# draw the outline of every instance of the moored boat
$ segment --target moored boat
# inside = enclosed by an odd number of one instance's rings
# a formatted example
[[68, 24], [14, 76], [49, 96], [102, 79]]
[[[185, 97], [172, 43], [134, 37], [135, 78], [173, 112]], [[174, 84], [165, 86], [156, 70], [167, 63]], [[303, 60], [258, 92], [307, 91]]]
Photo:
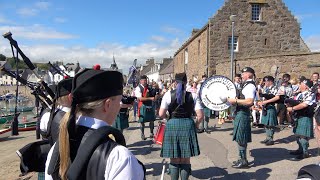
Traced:
[[[21, 107], [17, 107], [17, 112], [28, 112], [33, 110], [34, 108], [34, 106], [19, 106]], [[10, 108], [6, 111], [10, 112], [14, 112], [15, 110], [15, 108], [13, 107], [11, 108]]]
[[5, 124], [5, 123], [13, 120], [14, 116], [14, 114], [3, 114], [5, 115], [1, 115], [0, 118], [0, 124]]
[[11, 129], [9, 128], [5, 129], [0, 129], [0, 139], [6, 138], [10, 136], [11, 132]]

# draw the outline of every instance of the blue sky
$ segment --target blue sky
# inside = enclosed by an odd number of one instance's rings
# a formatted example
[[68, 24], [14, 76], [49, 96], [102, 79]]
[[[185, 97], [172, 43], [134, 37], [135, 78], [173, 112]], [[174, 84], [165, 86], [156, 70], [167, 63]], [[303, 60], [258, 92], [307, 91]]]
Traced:
[[[6, 1], [2, 0], [0, 4], [0, 33], [11, 31], [23, 50], [32, 61], [43, 62], [61, 60], [65, 62], [72, 62], [79, 61], [83, 67], [89, 67], [99, 62], [102, 67], [109, 67], [114, 53], [118, 66], [126, 71], [132, 63], [133, 59], [137, 58], [139, 64], [143, 64], [147, 58], [154, 57], [158, 59], [171, 56], [190, 35], [192, 28], [201, 28], [208, 20], [223, 4], [224, 0], [209, 0], [193, 1], [171, 0], [152, 1], [148, 0], [110, 0], [100, 1], [94, 0], [88, 1], [70, 0], [66, 1], [60, 0], [51, 1], [17, 0]], [[301, 35], [306, 42], [313, 51], [320, 51], [320, 0], [283, 0], [288, 7], [301, 23]], [[10, 56], [11, 49], [7, 40], [0, 38], [0, 53]]]

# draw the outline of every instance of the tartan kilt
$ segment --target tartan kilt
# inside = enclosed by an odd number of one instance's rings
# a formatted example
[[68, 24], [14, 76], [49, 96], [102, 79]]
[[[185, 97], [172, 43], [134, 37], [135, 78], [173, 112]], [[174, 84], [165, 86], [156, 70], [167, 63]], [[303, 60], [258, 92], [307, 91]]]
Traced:
[[155, 121], [156, 118], [155, 113], [155, 108], [152, 104], [152, 106], [147, 106], [143, 104], [142, 104], [140, 108], [140, 115], [138, 121], [140, 123], [148, 122], [153, 121]]
[[300, 136], [308, 137], [312, 138], [314, 137], [313, 130], [313, 122], [312, 118], [308, 117], [301, 117], [297, 119], [296, 124], [293, 130], [294, 134]]
[[160, 155], [160, 157], [171, 158], [187, 158], [200, 155], [200, 151], [197, 136], [195, 124], [192, 118], [182, 118], [176, 119], [174, 118], [169, 120], [166, 124], [166, 126], [164, 134], [164, 138]]
[[235, 141], [239, 144], [245, 144], [249, 142], [252, 142], [251, 131], [250, 111], [249, 110], [247, 111], [238, 111], [236, 114], [236, 116], [234, 122], [233, 137], [233, 141]]
[[211, 115], [211, 110], [209, 108], [205, 107], [203, 108], [204, 110], [204, 116], [206, 117], [210, 117]]
[[129, 121], [128, 123], [129, 115], [127, 112], [119, 112], [113, 125], [111, 126], [120, 130], [121, 130], [125, 129], [129, 127]]
[[45, 180], [45, 172], [38, 172], [38, 180]]
[[273, 105], [267, 105], [269, 106], [265, 107], [266, 109], [266, 113], [265, 117], [263, 114], [261, 121], [261, 123], [267, 126], [277, 126], [278, 124], [277, 116], [277, 112], [275, 106]]

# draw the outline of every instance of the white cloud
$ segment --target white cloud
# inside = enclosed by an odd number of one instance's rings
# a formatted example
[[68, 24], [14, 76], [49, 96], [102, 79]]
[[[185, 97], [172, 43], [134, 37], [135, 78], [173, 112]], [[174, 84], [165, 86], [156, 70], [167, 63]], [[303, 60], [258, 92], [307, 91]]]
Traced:
[[69, 39], [76, 38], [76, 36], [71, 34], [62, 33], [47, 27], [44, 27], [40, 25], [34, 24], [36, 25], [28, 26], [0, 26], [0, 32], [3, 33], [10, 31], [13, 33], [14, 37], [18, 37], [28, 39]]
[[154, 36], [156, 35], [152, 36], [151, 35], [151, 40], [158, 42], [165, 42], [168, 40], [164, 37], [160, 36]]
[[51, 4], [49, 2], [45, 2], [43, 1], [41, 2], [36, 2], [34, 5], [37, 9], [42, 10], [47, 10]]
[[33, 16], [37, 15], [38, 11], [36, 9], [28, 8], [20, 8], [22, 9], [18, 9], [17, 13], [20, 15], [25, 17], [26, 16]]
[[312, 52], [320, 52], [320, 35], [314, 35], [307, 37], [305, 40], [306, 43]]
[[179, 34], [183, 32], [183, 31], [177, 28], [169, 26], [165, 26], [161, 28], [162, 30], [163, 31], [167, 33], [174, 34]]
[[[20, 45], [20, 47], [25, 54], [29, 57], [32, 62], [40, 62], [45, 60], [45, 62], [54, 61], [62, 61], [65, 63], [70, 62], [76, 63], [78, 60], [81, 66], [82, 67], [91, 67], [95, 64], [100, 64], [102, 68], [109, 68], [112, 61], [113, 53], [119, 68], [122, 69], [125, 74], [127, 73], [129, 68], [132, 64], [134, 59], [138, 59], [138, 65], [145, 63], [146, 59], [153, 57], [156, 59], [161, 59], [167, 57], [173, 56], [174, 52], [179, 48], [180, 44], [178, 39], [174, 39], [169, 41], [166, 45], [161, 45], [154, 43], [145, 43], [133, 46], [127, 46], [120, 44], [114, 44], [102, 43], [92, 48], [88, 48], [80, 45], [69, 47], [62, 45], [44, 45], [42, 44], [30, 46]], [[1, 40], [0, 45], [0, 52], [11, 58], [12, 55], [9, 43], [4, 43]]]
[[299, 24], [300, 23], [306, 19], [316, 18], [320, 17], [320, 13], [315, 13], [311, 14], [299, 14], [294, 17], [298, 20]]
[[24, 7], [17, 10], [17, 12], [19, 15], [24, 17], [35, 16], [39, 14], [39, 12], [43, 11], [48, 10], [48, 9], [51, 4], [48, 2], [37, 2], [30, 7]]
[[60, 17], [56, 17], [55, 19], [54, 17], [54, 22], [59, 23], [64, 23], [68, 20], [66, 18]]

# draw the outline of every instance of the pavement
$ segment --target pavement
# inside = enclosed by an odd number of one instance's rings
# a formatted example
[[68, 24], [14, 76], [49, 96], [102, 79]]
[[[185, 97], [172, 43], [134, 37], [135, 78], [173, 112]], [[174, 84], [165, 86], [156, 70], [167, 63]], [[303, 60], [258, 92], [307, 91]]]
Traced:
[[[265, 137], [265, 133], [263, 128], [252, 128], [252, 143], [248, 143], [248, 158], [250, 165], [250, 169], [235, 169], [231, 167], [233, 161], [238, 160], [238, 154], [237, 143], [233, 141], [231, 133], [233, 128], [231, 120], [222, 125], [217, 125], [217, 119], [210, 119], [209, 124], [210, 134], [204, 133], [198, 134], [199, 145], [201, 153], [199, 156], [191, 158], [192, 170], [191, 180], [196, 179], [235, 179], [237, 180], [242, 179], [246, 180], [253, 179], [260, 179], [284, 180], [296, 179], [299, 169], [305, 165], [319, 163], [317, 143], [315, 139], [311, 139], [309, 149], [312, 157], [299, 161], [290, 161], [295, 156], [289, 155], [289, 150], [296, 150], [298, 147], [296, 140], [292, 132], [292, 128], [284, 127], [276, 131], [274, 139], [276, 143], [270, 147], [260, 143]], [[153, 143], [151, 137], [144, 141], [140, 139], [139, 123], [130, 123], [130, 128], [124, 132], [128, 147], [137, 158], [144, 163], [147, 169], [147, 180], [159, 180], [161, 176], [163, 165], [168, 169], [169, 159], [164, 159], [160, 157], [161, 146]], [[149, 136], [149, 129], [146, 127], [145, 132], [146, 136]], [[164, 179], [170, 179], [169, 175], [165, 173]], [[156, 127], [154, 131], [158, 129]]]
[[[199, 156], [191, 158], [192, 170], [192, 174], [189, 179], [191, 180], [200, 179], [242, 179], [247, 180], [252, 179], [265, 180], [263, 179], [282, 180], [292, 180], [296, 178], [298, 170], [302, 167], [309, 164], [314, 164], [319, 162], [317, 145], [315, 139], [310, 140], [310, 151], [312, 157], [299, 161], [289, 161], [293, 156], [289, 155], [288, 150], [294, 150], [298, 147], [292, 132], [292, 128], [286, 128], [279, 130], [275, 133], [275, 145], [271, 146], [267, 146], [260, 143], [265, 137], [264, 129], [260, 128], [252, 128], [252, 138], [253, 142], [248, 144], [248, 158], [251, 167], [248, 169], [235, 169], [231, 167], [231, 162], [238, 159], [238, 155], [237, 144], [232, 139], [231, 133], [232, 131], [232, 121], [228, 122], [222, 125], [217, 125], [217, 119], [210, 119], [209, 124], [211, 134], [204, 133], [198, 134], [199, 145], [201, 153]], [[163, 165], [168, 168], [169, 159], [164, 159], [160, 157], [161, 146], [153, 143], [151, 137], [144, 141], [140, 139], [139, 123], [130, 123], [130, 127], [123, 132], [126, 139], [127, 146], [130, 150], [147, 168], [147, 180], [159, 180], [161, 176]], [[0, 179], [28, 179], [33, 180], [37, 179], [37, 173], [31, 173], [26, 176], [19, 177], [19, 158], [14, 152], [30, 142], [35, 141], [35, 131], [30, 132], [21, 132], [19, 136], [15, 136], [0, 140], [0, 162], [2, 165], [0, 169]], [[147, 127], [145, 131], [146, 136], [149, 136], [149, 129]], [[170, 176], [165, 173], [164, 179], [169, 180]], [[157, 120], [155, 125], [158, 125]]]

